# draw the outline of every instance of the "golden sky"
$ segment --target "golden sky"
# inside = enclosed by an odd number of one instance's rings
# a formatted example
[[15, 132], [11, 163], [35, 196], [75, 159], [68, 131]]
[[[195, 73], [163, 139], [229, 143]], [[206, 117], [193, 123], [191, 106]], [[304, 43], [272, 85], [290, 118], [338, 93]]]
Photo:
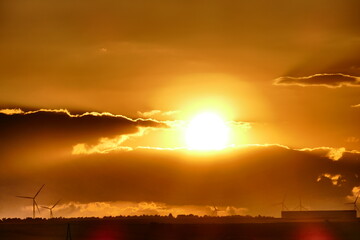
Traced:
[[[63, 198], [57, 213], [63, 216], [100, 216], [108, 214], [183, 213], [211, 214], [213, 205], [220, 206], [219, 215], [240, 214], [259, 214], [278, 215], [280, 209], [272, 206], [288, 192], [288, 204], [295, 207], [300, 194], [310, 208], [344, 208], [344, 202], [351, 201], [359, 189], [360, 113], [360, 31], [359, 2], [329, 0], [221, 1], [109, 0], [77, 1], [3, 0], [0, 4], [0, 216], [31, 216], [31, 203], [13, 196], [35, 193], [42, 184], [47, 184], [38, 201], [47, 205]], [[221, 118], [228, 132], [226, 143], [217, 151], [193, 151], [185, 139], [196, 137], [186, 132], [192, 119], [204, 112], [214, 113]], [[204, 128], [202, 141], [220, 136], [213, 127], [205, 128], [212, 119], [204, 117], [194, 129]]]

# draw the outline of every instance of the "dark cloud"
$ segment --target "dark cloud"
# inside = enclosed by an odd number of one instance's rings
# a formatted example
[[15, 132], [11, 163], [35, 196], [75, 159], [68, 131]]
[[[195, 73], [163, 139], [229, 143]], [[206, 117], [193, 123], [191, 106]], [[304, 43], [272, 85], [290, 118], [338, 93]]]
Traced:
[[34, 111], [24, 112], [20, 109], [4, 109], [0, 111], [1, 132], [6, 136], [9, 135], [14, 135], [18, 136], [22, 133], [32, 133], [32, 132], [42, 135], [45, 131], [50, 134], [57, 133], [57, 134], [85, 136], [86, 138], [97, 137], [114, 136], [120, 134], [137, 132], [136, 127], [158, 127], [163, 128], [168, 126], [166, 124], [152, 119], [144, 119], [140, 118], [136, 119], [132, 119], [121, 115], [115, 115], [108, 113], [99, 113], [95, 112], [73, 115], [66, 110], [53, 110], [43, 109]]
[[117, 136], [138, 133], [141, 128], [163, 128], [168, 126], [164, 123], [150, 119], [132, 119], [124, 116], [107, 113], [98, 113], [94, 112], [75, 115], [70, 114], [67, 110], [41, 110], [25, 112], [19, 109], [4, 109], [0, 111], [0, 130], [1, 134], [0, 147], [3, 151], [19, 151], [19, 149], [32, 152], [36, 148], [40, 151], [47, 152], [46, 148], [59, 149], [66, 147], [71, 152], [72, 146], [79, 143], [96, 143], [98, 139], [106, 137], [111, 138]]
[[[359, 154], [347, 153], [338, 161], [333, 161], [322, 155], [309, 152], [293, 150], [278, 146], [255, 146], [208, 154], [193, 154], [186, 151], [176, 150], [171, 151], [167, 150], [138, 149], [133, 151], [81, 156], [68, 156], [69, 161], [65, 161], [38, 166], [38, 161], [34, 159], [27, 171], [14, 173], [17, 178], [1, 176], [0, 192], [9, 186], [13, 186], [8, 193], [4, 201], [13, 195], [30, 192], [42, 183], [47, 183], [47, 189], [43, 192], [39, 201], [45, 202], [62, 197], [64, 203], [74, 201], [82, 203], [115, 201], [148, 202], [152, 201], [175, 205], [211, 205], [232, 206], [250, 209], [250, 214], [277, 214], [277, 209], [271, 207], [272, 203], [279, 202], [282, 198], [284, 193], [288, 192], [287, 206], [291, 208], [297, 205], [300, 194], [305, 204], [312, 208], [317, 209], [344, 207], [343, 203], [348, 195], [352, 195], [352, 189], [360, 184], [356, 176], [360, 163], [357, 159]], [[341, 175], [342, 182], [341, 186], [335, 185], [330, 181], [318, 181], [319, 176], [330, 176]]]
[[339, 73], [335, 74], [329, 74], [323, 73], [325, 74], [317, 74], [309, 76], [303, 77], [281, 77], [275, 80], [274, 84], [277, 85], [295, 85], [304, 87], [309, 86], [321, 86], [331, 88], [337, 88], [345, 86], [352, 87], [358, 87], [360, 86], [360, 82], [359, 77], [347, 75]]

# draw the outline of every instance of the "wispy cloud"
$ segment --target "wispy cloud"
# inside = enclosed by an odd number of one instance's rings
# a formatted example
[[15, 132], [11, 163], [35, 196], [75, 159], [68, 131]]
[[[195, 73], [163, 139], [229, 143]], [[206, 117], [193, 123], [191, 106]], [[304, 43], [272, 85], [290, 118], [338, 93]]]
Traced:
[[351, 87], [360, 87], [360, 78], [356, 76], [353, 76], [340, 73], [328, 74], [330, 73], [323, 73], [321, 74], [315, 74], [310, 76], [300, 77], [296, 77], [286, 76], [275, 79], [274, 85], [284, 85], [288, 86], [292, 85], [304, 87], [311, 86], [319, 86], [331, 88], [339, 88], [344, 86]]
[[357, 137], [352, 136], [347, 138], [346, 137], [346, 142], [351, 143], [356, 143], [360, 141], [360, 139]]
[[144, 112], [138, 111], [137, 114], [142, 117], [149, 118], [147, 117], [158, 116], [169, 116], [177, 114], [181, 111], [178, 110], [168, 111], [155, 110], [151, 110], [151, 111]]
[[87, 116], [106, 117], [114, 117], [127, 119], [127, 120], [135, 122], [142, 121], [152, 121], [160, 123], [162, 122], [157, 120], [153, 119], [135, 118], [135, 119], [128, 117], [124, 115], [114, 114], [107, 112], [87, 112], [80, 114], [74, 114], [70, 113], [70, 111], [66, 109], [41, 109], [29, 111], [23, 111], [23, 110], [19, 108], [15, 108], [13, 109], [0, 109], [0, 113], [2, 113], [8, 115], [29, 115], [39, 113], [61, 113], [65, 114], [70, 117], [75, 118], [79, 118]]
[[227, 123], [231, 126], [235, 127], [239, 127], [243, 129], [248, 129], [252, 128], [252, 124], [250, 122], [234, 121], [228, 121]]
[[84, 143], [80, 143], [73, 146], [73, 149], [72, 154], [76, 155], [81, 154], [91, 154], [98, 153], [103, 154], [108, 153], [112, 151], [131, 151], [134, 149], [133, 148], [126, 146], [122, 146], [123, 142], [124, 142], [130, 138], [136, 137], [143, 136], [148, 129], [146, 128], [139, 128], [139, 130], [137, 133], [129, 134], [125, 134], [117, 136], [114, 138], [100, 138], [98, 144], [89, 146], [88, 144]]

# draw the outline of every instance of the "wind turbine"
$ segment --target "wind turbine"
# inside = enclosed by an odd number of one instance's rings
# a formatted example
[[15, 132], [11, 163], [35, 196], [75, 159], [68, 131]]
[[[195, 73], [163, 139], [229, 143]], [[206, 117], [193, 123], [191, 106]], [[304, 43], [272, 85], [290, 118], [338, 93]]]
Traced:
[[299, 201], [299, 205], [294, 209], [299, 209], [300, 211], [304, 210], [308, 210], [308, 208], [307, 208], [303, 205], [302, 204], [302, 200], [300, 195]]
[[273, 204], [273, 206], [281, 205], [281, 209], [282, 211], [289, 210], [287, 206], [285, 204], [286, 196], [287, 198], [287, 193], [285, 193], [283, 198], [281, 202]]
[[219, 210], [214, 204], [213, 208], [213, 212], [215, 216], [218, 216], [218, 212]]
[[357, 196], [354, 201], [355, 202], [345, 203], [346, 204], [352, 204], [354, 206], [354, 210], [359, 211], [360, 211], [359, 206], [358, 208], [357, 203], [360, 193], [360, 191]]
[[19, 198], [32, 199], [33, 205], [33, 218], [35, 218], [35, 205], [40, 215], [40, 211], [38, 205], [36, 201], [36, 198], [42, 189], [45, 185], [44, 183], [42, 186], [37, 192], [34, 196], [35, 197], [23, 196], [15, 196]]
[[61, 201], [59, 199], [52, 207], [42, 206], [41, 207], [49, 210], [50, 212], [50, 218], [53, 218], [53, 212], [52, 211], [55, 206]]

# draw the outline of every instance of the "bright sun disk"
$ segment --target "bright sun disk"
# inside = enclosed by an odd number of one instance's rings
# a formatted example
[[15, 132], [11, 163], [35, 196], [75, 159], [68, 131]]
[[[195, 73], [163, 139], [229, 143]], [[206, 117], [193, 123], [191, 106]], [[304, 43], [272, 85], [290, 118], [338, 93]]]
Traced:
[[205, 112], [198, 115], [193, 118], [190, 122], [186, 130], [186, 143], [188, 148], [192, 150], [220, 150], [225, 148], [228, 143], [229, 139], [229, 129], [227, 125], [223, 119], [218, 115], [214, 113], [209, 112]]

